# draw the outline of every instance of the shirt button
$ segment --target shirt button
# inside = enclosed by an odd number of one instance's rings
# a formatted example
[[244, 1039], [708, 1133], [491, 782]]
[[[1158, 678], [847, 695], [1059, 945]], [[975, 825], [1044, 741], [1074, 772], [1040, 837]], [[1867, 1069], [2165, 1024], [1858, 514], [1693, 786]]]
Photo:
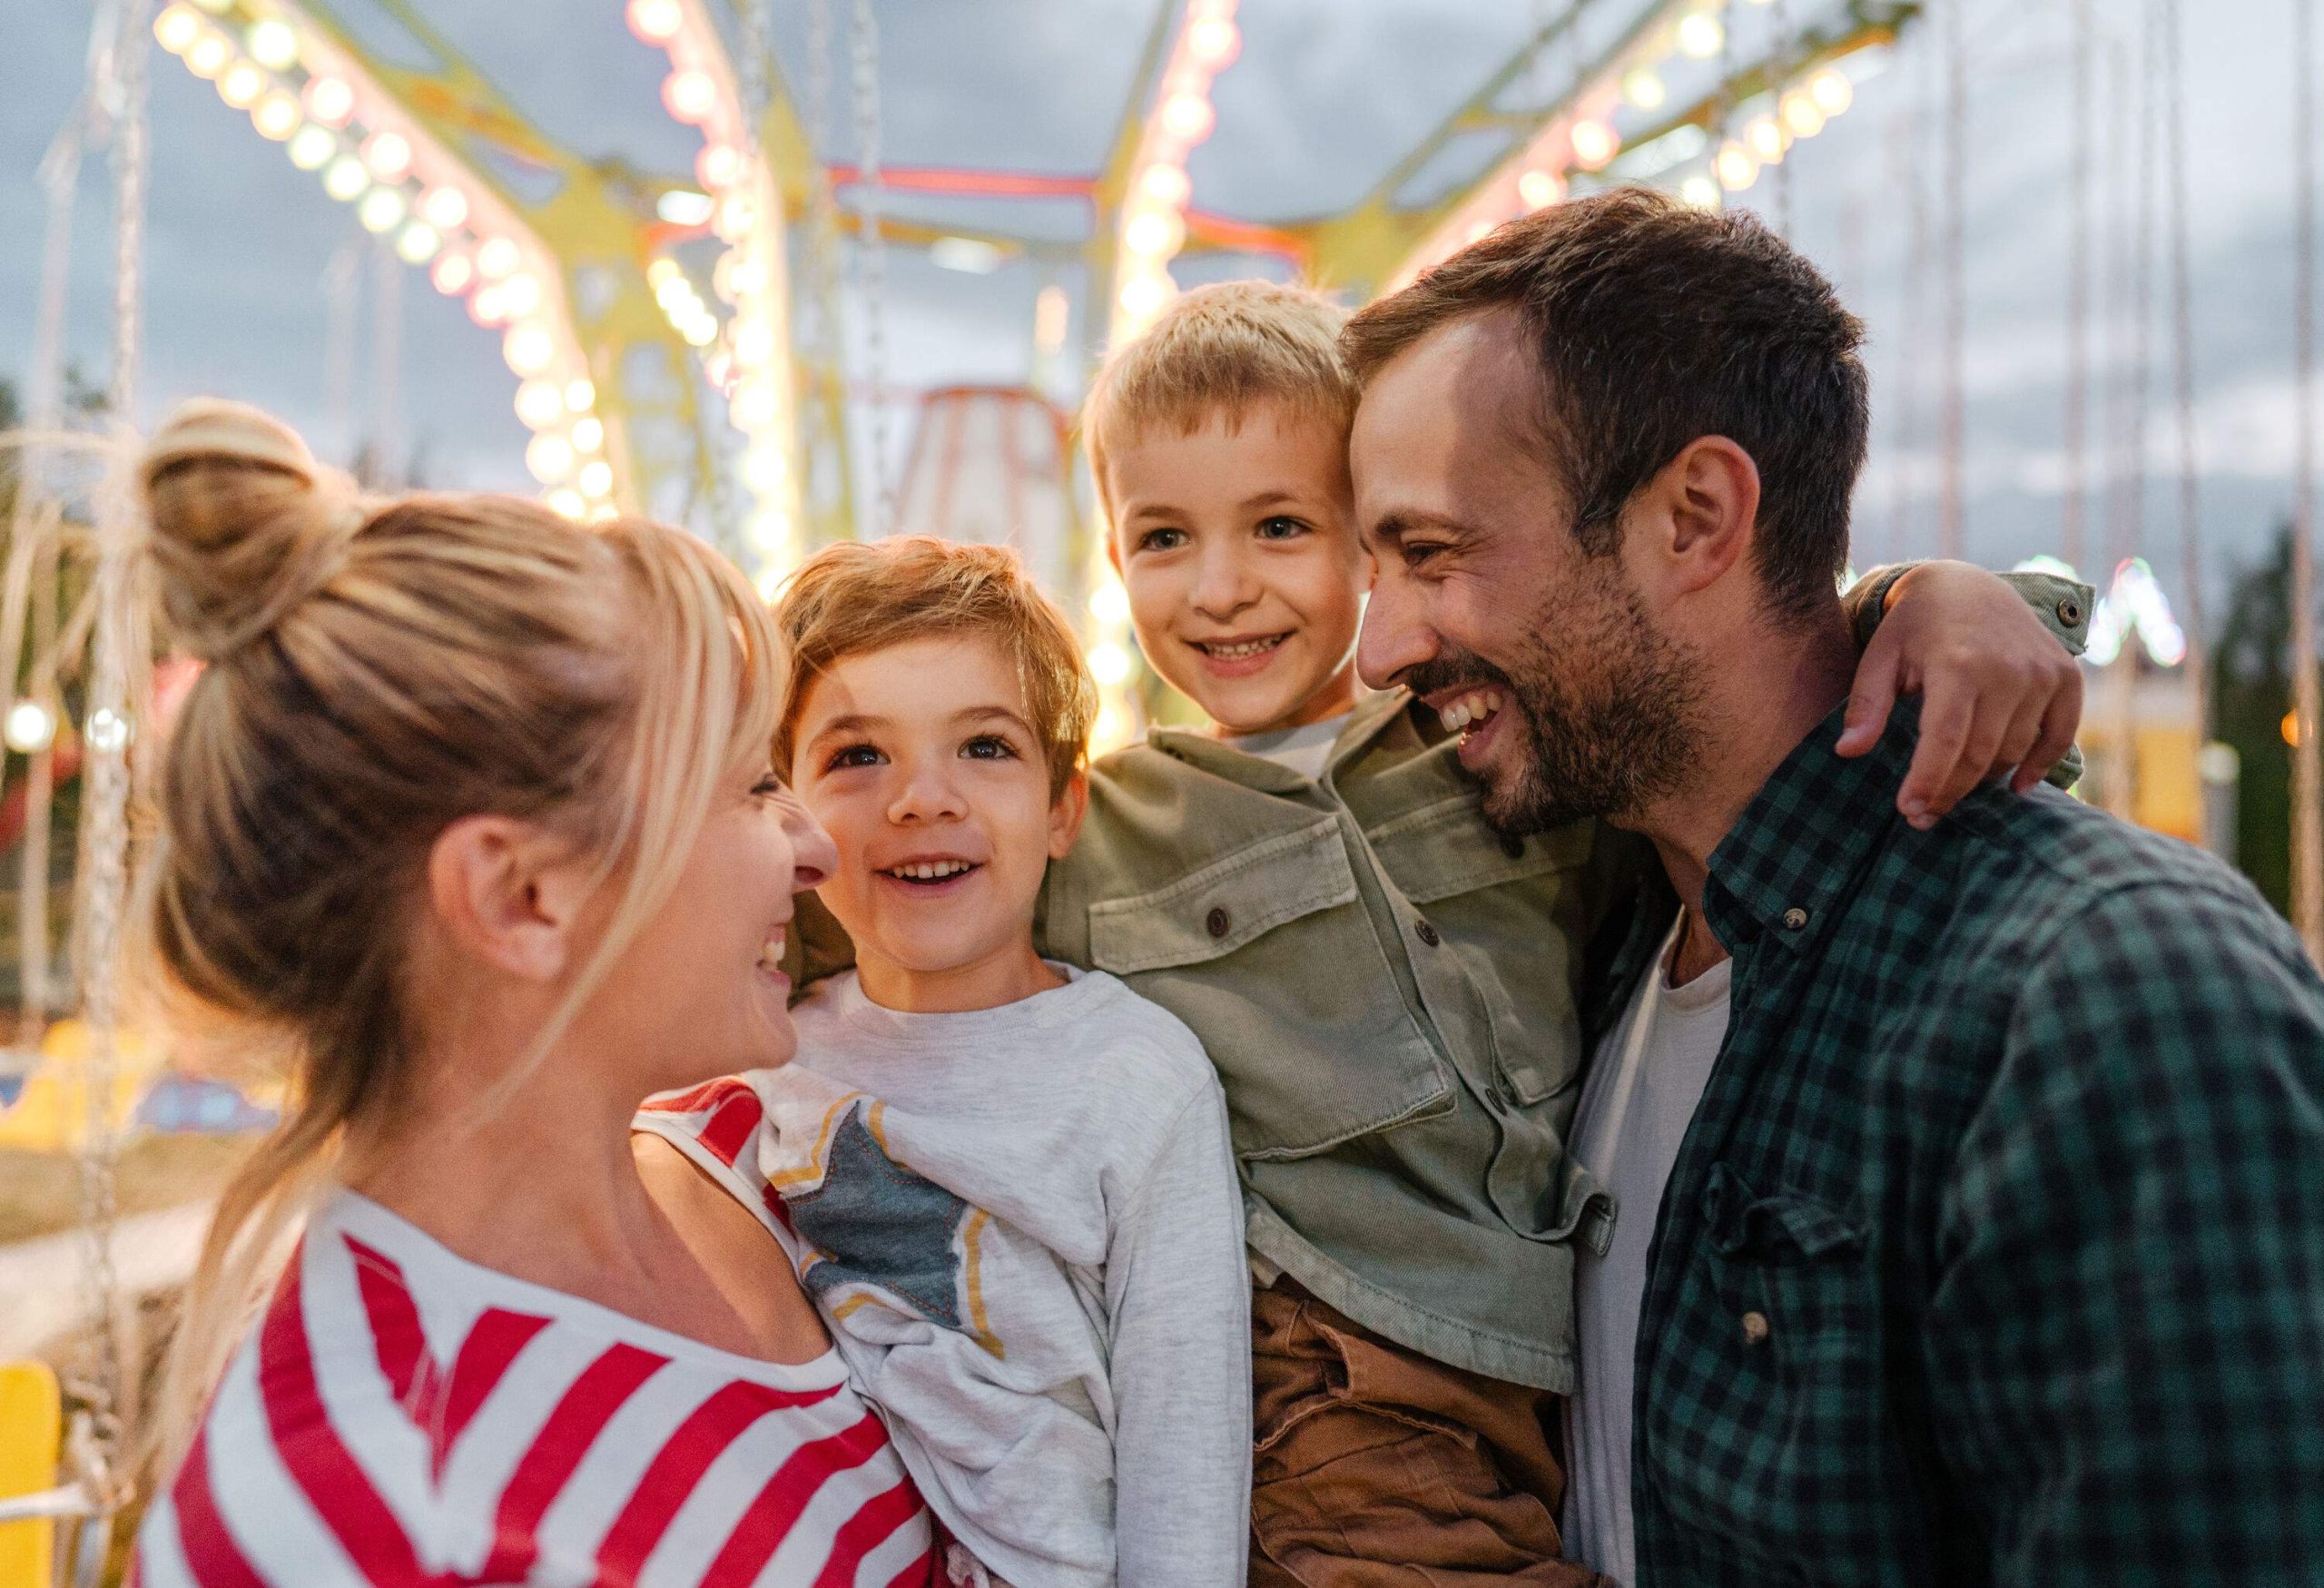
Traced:
[[1771, 1332], [1771, 1327], [1766, 1316], [1758, 1310], [1745, 1312], [1741, 1319], [1742, 1334], [1747, 1344], [1755, 1346], [1766, 1342]]
[[1503, 853], [1509, 858], [1513, 860], [1522, 858], [1525, 851], [1525, 843], [1522, 838], [1515, 836], [1508, 836], [1501, 841]]
[[2083, 608], [2078, 600], [2072, 597], [2060, 598], [2055, 607], [2056, 615], [2062, 624], [2070, 628], [2080, 625], [2083, 617]]
[[1808, 912], [1802, 908], [1795, 906], [1786, 910], [1781, 917], [1782, 924], [1787, 930], [1796, 932], [1802, 930], [1809, 921]]
[[1206, 928], [1209, 935], [1215, 938], [1224, 938], [1231, 929], [1231, 916], [1224, 907], [1214, 907], [1209, 911], [1206, 919]]
[[1441, 940], [1438, 931], [1427, 920], [1422, 920], [1416, 925], [1415, 933], [1423, 943], [1432, 947], [1439, 946]]

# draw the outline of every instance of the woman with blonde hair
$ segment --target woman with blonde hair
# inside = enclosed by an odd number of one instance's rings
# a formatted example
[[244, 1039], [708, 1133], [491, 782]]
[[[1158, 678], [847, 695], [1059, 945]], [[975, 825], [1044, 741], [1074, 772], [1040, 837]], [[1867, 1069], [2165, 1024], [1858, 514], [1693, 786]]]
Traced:
[[[745, 1206], [631, 1119], [646, 1096], [788, 1059], [794, 1043], [778, 960], [793, 900], [832, 864], [832, 846], [768, 767], [781, 705], [779, 639], [743, 577], [682, 531], [627, 518], [585, 530], [526, 500], [478, 495], [360, 501], [277, 421], [242, 406], [208, 400], [180, 410], [143, 461], [163, 603], [179, 646], [207, 661], [168, 744], [150, 922], [167, 985], [200, 1008], [286, 1039], [296, 1055], [286, 1119], [225, 1195], [197, 1274], [163, 1394], [160, 1484], [136, 1548], [143, 1583], [926, 1583], [932, 1570], [930, 1519], [877, 1421], [855, 1394], [772, 1232], [774, 1206]], [[755, 1123], [721, 1109], [689, 1112], [708, 1149], [731, 1156]]]

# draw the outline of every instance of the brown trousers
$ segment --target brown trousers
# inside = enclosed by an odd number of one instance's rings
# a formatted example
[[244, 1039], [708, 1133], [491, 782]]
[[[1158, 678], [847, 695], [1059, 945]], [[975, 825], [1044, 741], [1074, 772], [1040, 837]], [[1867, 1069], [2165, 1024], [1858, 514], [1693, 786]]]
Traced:
[[1546, 1423], [1561, 1414], [1554, 1396], [1441, 1365], [1361, 1327], [1285, 1277], [1253, 1297], [1255, 1457], [1250, 1588], [1613, 1588], [1595, 1573], [1561, 1560], [1558, 1518], [1565, 1481]]

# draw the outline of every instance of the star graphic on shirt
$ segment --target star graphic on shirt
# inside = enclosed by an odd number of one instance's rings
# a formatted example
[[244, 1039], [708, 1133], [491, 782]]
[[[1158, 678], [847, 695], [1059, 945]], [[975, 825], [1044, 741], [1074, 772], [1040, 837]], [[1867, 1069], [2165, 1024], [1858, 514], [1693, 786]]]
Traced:
[[858, 1100], [835, 1123], [822, 1157], [821, 1182], [812, 1189], [783, 1193], [796, 1233], [820, 1254], [801, 1274], [810, 1291], [839, 1318], [852, 1309], [849, 1302], [832, 1303], [832, 1292], [871, 1287], [891, 1296], [931, 1322], [971, 1336], [997, 1356], [1004, 1354], [986, 1326], [977, 1275], [979, 1238], [989, 1215], [889, 1155], [878, 1131], [878, 1107]]

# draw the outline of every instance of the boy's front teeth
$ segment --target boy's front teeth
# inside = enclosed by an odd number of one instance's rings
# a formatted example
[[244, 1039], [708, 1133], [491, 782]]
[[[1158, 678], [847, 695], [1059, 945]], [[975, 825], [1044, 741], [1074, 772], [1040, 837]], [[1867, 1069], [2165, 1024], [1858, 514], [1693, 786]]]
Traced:
[[887, 874], [921, 880], [936, 880], [948, 877], [972, 869], [971, 863], [964, 861], [936, 862], [891, 868]]
[[1273, 648], [1281, 643], [1283, 636], [1279, 636], [1230, 645], [1208, 644], [1202, 647], [1209, 654], [1220, 659], [1242, 659]]
[[1501, 710], [1504, 703], [1498, 690], [1488, 689], [1470, 692], [1440, 708], [1440, 720], [1447, 732], [1459, 733], [1472, 725], [1482, 723]]

